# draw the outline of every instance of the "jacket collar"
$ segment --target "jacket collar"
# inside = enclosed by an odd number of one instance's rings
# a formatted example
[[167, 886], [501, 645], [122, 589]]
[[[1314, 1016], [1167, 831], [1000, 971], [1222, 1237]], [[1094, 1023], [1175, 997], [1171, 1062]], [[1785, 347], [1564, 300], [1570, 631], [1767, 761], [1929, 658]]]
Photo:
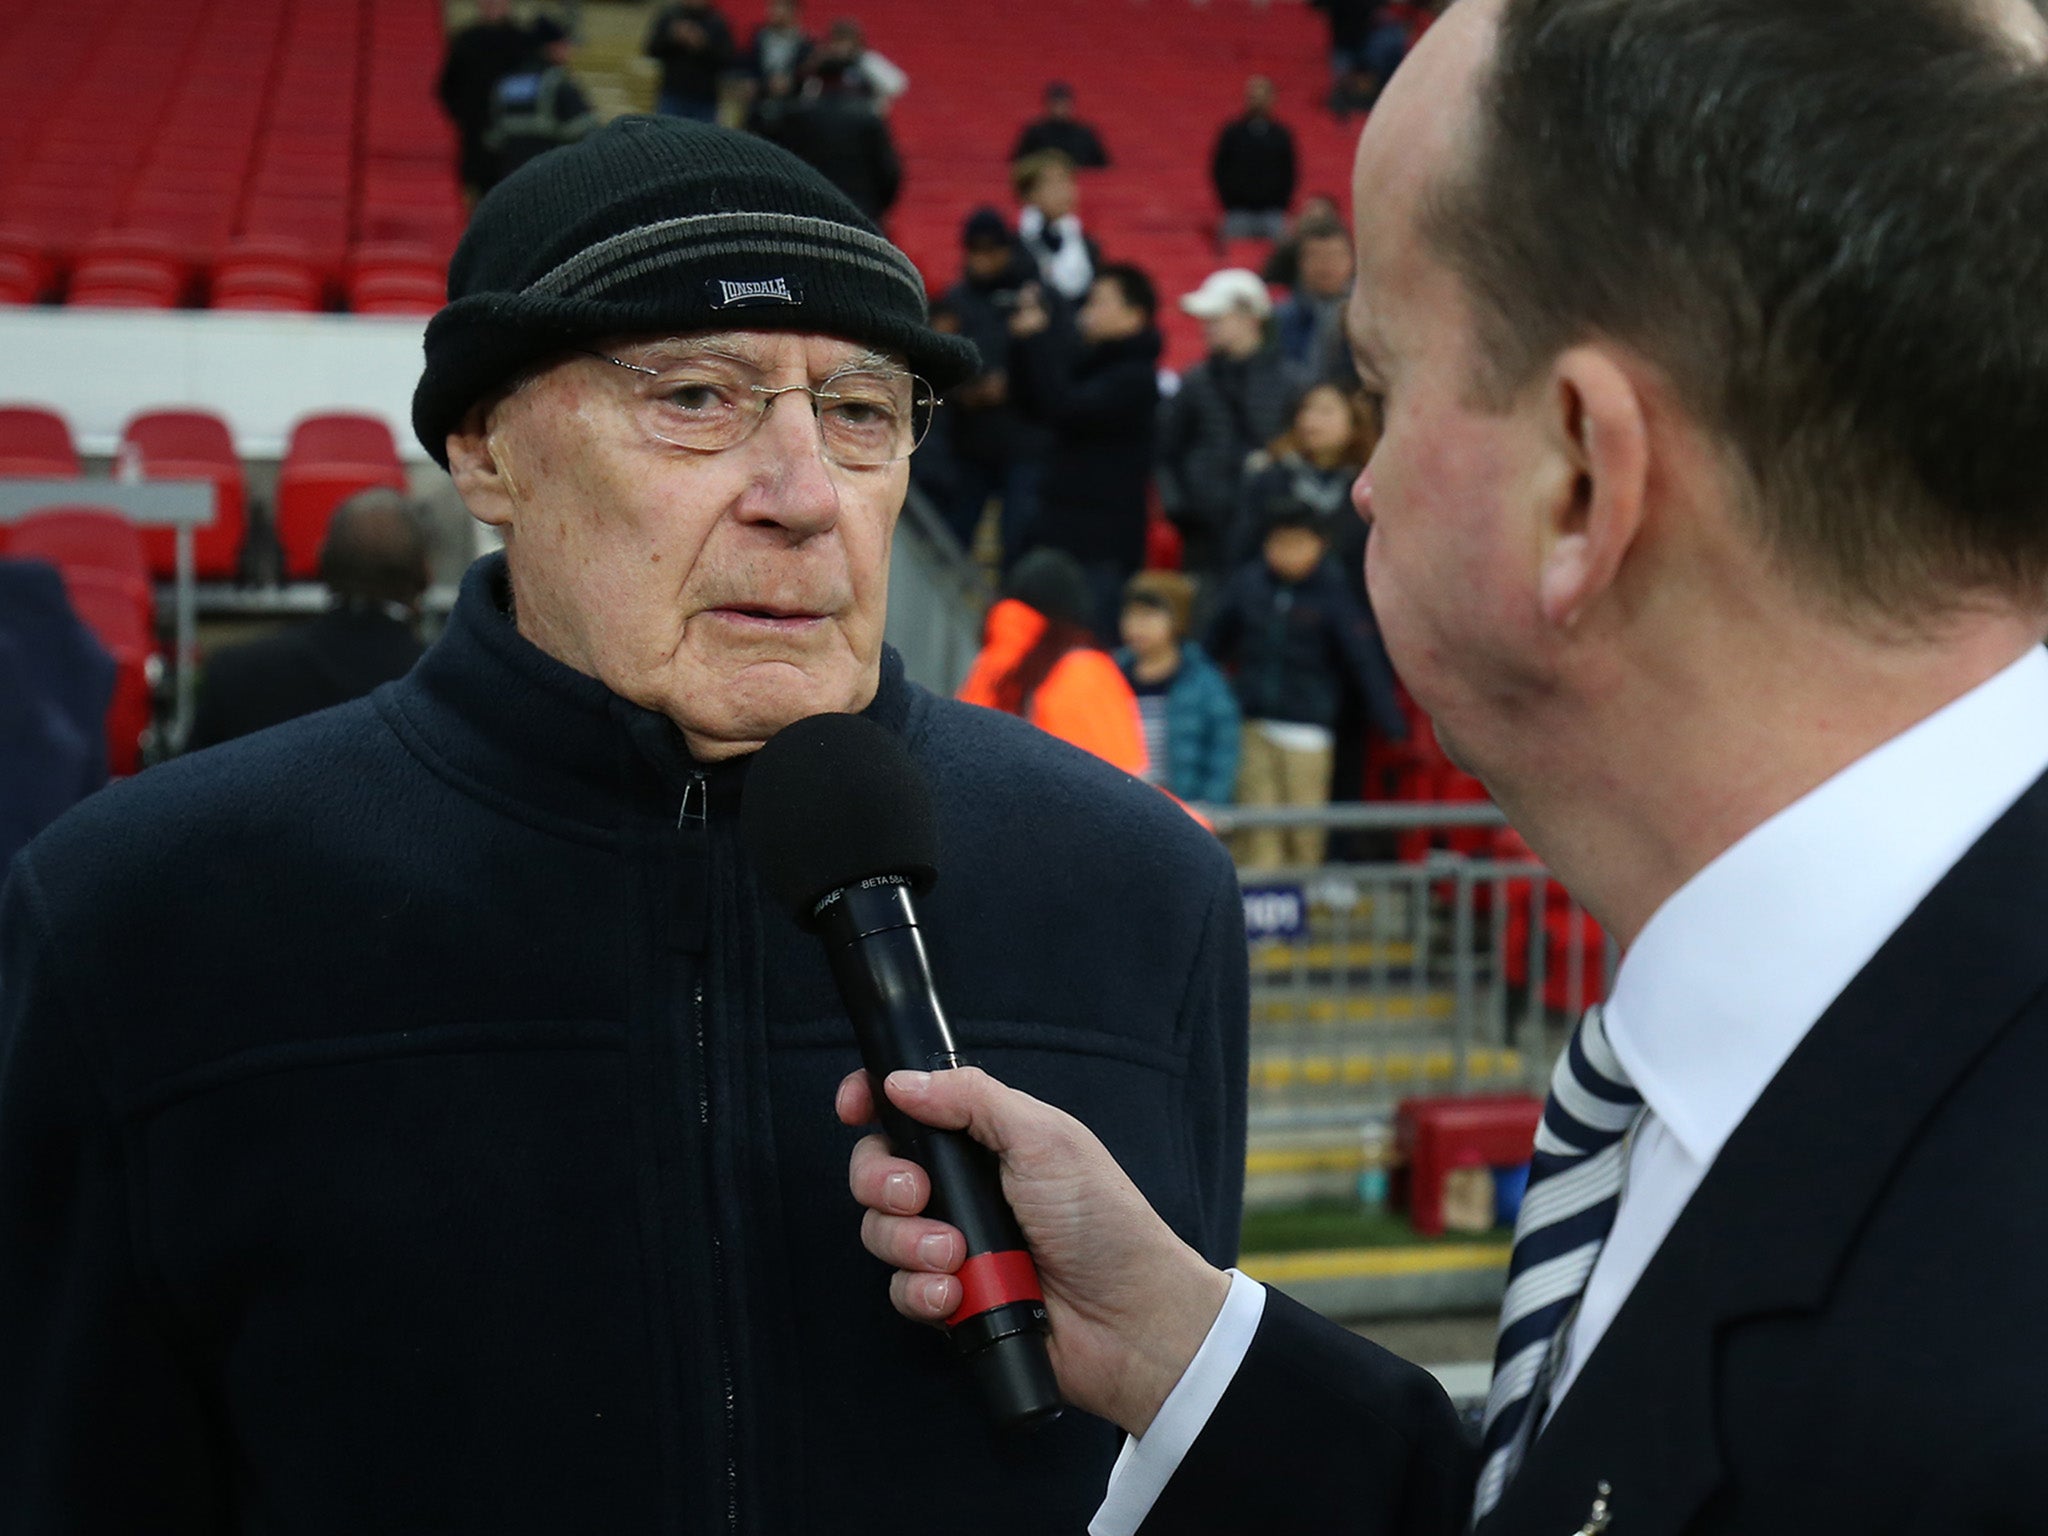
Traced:
[[[1962, 859], [1827, 1010], [1738, 1125], [1481, 1532], [1572, 1530], [1585, 1521], [1598, 1483], [1613, 1485], [1613, 1514], [1636, 1536], [1680, 1531], [1721, 1481], [1715, 1351], [1722, 1331], [1750, 1317], [1819, 1310], [1860, 1228], [1899, 1160], [1946, 1096], [2048, 980], [2048, 879], [2048, 777], [2038, 781]], [[1787, 1168], [1799, 1170], [1797, 1206], [1782, 1197]]]
[[1090, 369], [1101, 369], [1120, 363], [1137, 361], [1155, 365], [1163, 351], [1163, 336], [1157, 329], [1149, 328], [1130, 336], [1090, 344], [1085, 355]]
[[[486, 799], [512, 801], [550, 817], [587, 827], [614, 829], [629, 812], [661, 812], [701, 783], [713, 812], [736, 808], [747, 759], [709, 766], [694, 761], [673, 721], [614, 694], [604, 684], [557, 661], [521, 635], [512, 620], [508, 577], [502, 552], [476, 560], [465, 575], [446, 630], [407, 677], [380, 696], [393, 727], [442, 775]], [[907, 723], [912, 692], [897, 652], [885, 646], [877, 695], [864, 714], [900, 733]]]

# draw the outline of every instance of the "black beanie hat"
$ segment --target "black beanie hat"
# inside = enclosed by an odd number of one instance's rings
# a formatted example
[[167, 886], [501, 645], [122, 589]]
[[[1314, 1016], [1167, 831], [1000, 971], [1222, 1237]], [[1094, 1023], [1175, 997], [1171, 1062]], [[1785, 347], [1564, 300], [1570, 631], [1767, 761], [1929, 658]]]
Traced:
[[1075, 557], [1063, 551], [1044, 546], [1021, 557], [1003, 583], [1003, 595], [1026, 604], [1047, 619], [1082, 628], [1093, 628], [1095, 601], [1086, 570]]
[[541, 155], [509, 177], [481, 201], [449, 265], [449, 302], [426, 327], [424, 371], [412, 401], [414, 431], [429, 454], [446, 468], [446, 438], [475, 403], [550, 355], [614, 334], [740, 329], [792, 330], [838, 336], [904, 355], [912, 369], [941, 392], [975, 375], [979, 359], [971, 342], [929, 328], [924, 284], [916, 268], [846, 197], [803, 161], [758, 137], [676, 118], [627, 115], [576, 144]]

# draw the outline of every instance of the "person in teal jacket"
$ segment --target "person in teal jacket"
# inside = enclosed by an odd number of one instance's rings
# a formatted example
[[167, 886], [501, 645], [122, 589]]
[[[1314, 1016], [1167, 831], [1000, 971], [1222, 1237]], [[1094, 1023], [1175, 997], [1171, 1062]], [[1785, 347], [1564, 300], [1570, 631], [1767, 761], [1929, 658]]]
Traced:
[[1240, 745], [1241, 714], [1230, 684], [1198, 644], [1186, 638], [1191, 622], [1193, 587], [1187, 577], [1173, 571], [1144, 571], [1127, 584], [1120, 631], [1125, 644], [1115, 657], [1138, 698], [1150, 765], [1145, 778], [1182, 800], [1196, 804], [1230, 804], [1235, 795]]

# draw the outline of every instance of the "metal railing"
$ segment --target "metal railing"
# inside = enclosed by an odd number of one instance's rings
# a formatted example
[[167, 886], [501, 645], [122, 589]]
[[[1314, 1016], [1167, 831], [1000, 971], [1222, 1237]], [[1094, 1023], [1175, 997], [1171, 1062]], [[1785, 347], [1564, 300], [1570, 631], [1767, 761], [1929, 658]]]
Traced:
[[1345, 1197], [1391, 1156], [1393, 1111], [1407, 1097], [1543, 1092], [1554, 1059], [1578, 1013], [1603, 995], [1615, 961], [1610, 943], [1541, 863], [1529, 857], [1494, 857], [1483, 831], [1505, 825], [1496, 807], [1482, 805], [1347, 805], [1307, 810], [1229, 807], [1206, 812], [1221, 832], [1256, 826], [1314, 826], [1337, 832], [1465, 835], [1473, 851], [1435, 847], [1417, 857], [1241, 873], [1250, 948], [1250, 1142], [1247, 1197], [1256, 1206]]
[[912, 489], [897, 525], [889, 574], [889, 599], [886, 638], [902, 654], [908, 678], [949, 698], [966, 676], [981, 645], [983, 619], [988, 600], [987, 583], [980, 569], [965, 553], [921, 492]]

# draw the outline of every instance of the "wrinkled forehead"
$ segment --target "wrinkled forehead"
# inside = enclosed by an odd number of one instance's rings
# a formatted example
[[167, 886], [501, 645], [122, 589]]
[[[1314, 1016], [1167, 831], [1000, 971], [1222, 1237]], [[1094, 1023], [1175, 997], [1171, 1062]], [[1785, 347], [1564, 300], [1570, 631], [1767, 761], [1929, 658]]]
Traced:
[[595, 347], [647, 367], [664, 368], [699, 360], [714, 360], [763, 374], [806, 373], [816, 379], [850, 371], [908, 373], [908, 365], [903, 355], [845, 338], [820, 334], [779, 331], [724, 330], [714, 332], [641, 334], [608, 338]]

